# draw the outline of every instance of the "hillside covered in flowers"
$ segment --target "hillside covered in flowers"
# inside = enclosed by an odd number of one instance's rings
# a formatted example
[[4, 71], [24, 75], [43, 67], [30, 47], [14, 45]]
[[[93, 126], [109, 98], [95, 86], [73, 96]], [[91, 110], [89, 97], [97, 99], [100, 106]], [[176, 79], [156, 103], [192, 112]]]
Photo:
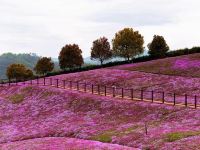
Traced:
[[[193, 55], [163, 59], [163, 63], [168, 62], [166, 67], [162, 66], [161, 60], [157, 60], [144, 63], [131, 64], [93, 70], [77, 73], [59, 75], [45, 78], [46, 86], [43, 84], [44, 78], [37, 80], [23, 82], [15, 84], [0, 86], [0, 149], [5, 150], [32, 150], [67, 149], [76, 149], [80, 150], [84, 149], [127, 150], [155, 150], [159, 149], [163, 150], [176, 149], [186, 150], [191, 149], [193, 150], [200, 149], [200, 112], [199, 108], [200, 100], [200, 78], [192, 76], [197, 72], [193, 71], [198, 68], [198, 54]], [[147, 91], [161, 92], [165, 92], [165, 101], [173, 101], [173, 94], [176, 93], [177, 102], [184, 102], [185, 94], [189, 103], [194, 103], [194, 96], [196, 96], [198, 109], [161, 104], [130, 100], [117, 97], [98, 95], [91, 94], [90, 85], [97, 85], [110, 87], [115, 86], [120, 89], [118, 92], [120, 93], [121, 88], [134, 90], [134, 98], [140, 98], [140, 90], [144, 89], [144, 99], [150, 99], [151, 97]], [[63, 88], [63, 79], [68, 87], [70, 82], [77, 86], [75, 83], [85, 83], [89, 84], [85, 92], [72, 90]], [[160, 70], [170, 70], [171, 67], [179, 72], [176, 76], [162, 72], [158, 73], [152, 71], [158, 70], [159, 66], [154, 68], [159, 61]], [[151, 73], [142, 68], [153, 68]], [[56, 85], [59, 79], [58, 88], [51, 86], [51, 84]], [[191, 62], [184, 64], [185, 60]], [[159, 99], [159, 95], [155, 95], [155, 97]]]
[[[0, 140], [0, 148], [5, 149], [25, 149], [31, 145], [40, 148], [44, 146], [47, 150], [52, 143], [59, 146], [66, 145], [74, 149], [82, 149], [78, 146], [86, 142], [89, 150], [90, 146], [97, 149], [99, 144], [102, 149], [132, 149], [136, 148], [141, 149], [171, 149], [175, 147], [184, 149], [188, 149], [188, 145], [193, 148], [199, 148], [200, 134], [200, 111], [187, 108], [169, 106], [158, 104], [131, 101], [108, 97], [99, 96], [90, 94], [55, 88], [43, 87], [24, 85], [19, 86], [5, 87], [0, 87], [0, 116], [1, 120], [0, 129], [1, 133]], [[70, 144], [71, 140], [79, 143], [76, 148], [76, 144]], [[103, 142], [102, 144], [93, 142], [91, 141], [96, 141]], [[114, 145], [109, 145], [109, 143], [116, 144]], [[74, 139], [68, 139], [66, 138], [76, 138]], [[145, 129], [145, 123], [147, 127]]]

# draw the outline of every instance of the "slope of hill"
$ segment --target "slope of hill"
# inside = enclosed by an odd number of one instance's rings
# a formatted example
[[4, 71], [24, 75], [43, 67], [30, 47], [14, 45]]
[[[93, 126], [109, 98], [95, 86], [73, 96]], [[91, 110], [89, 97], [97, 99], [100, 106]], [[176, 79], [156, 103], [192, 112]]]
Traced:
[[137, 71], [142, 71], [152, 73], [163, 74], [170, 75], [174, 75], [190, 77], [200, 77], [200, 53], [196, 53], [194, 54], [186, 55], [175, 57], [168, 58], [150, 61], [141, 63], [131, 64], [113, 67], [113, 68], [126, 70]]
[[[163, 105], [151, 103], [138, 102], [122, 100], [115, 98], [105, 97], [61, 89], [45, 87], [30, 86], [22, 85], [23, 86], [4, 87], [0, 87], [0, 116], [1, 120], [0, 129], [0, 143], [3, 145], [11, 140], [13, 145], [18, 145], [18, 141], [22, 141], [27, 139], [44, 138], [44, 142], [46, 137], [68, 137], [73, 138], [99, 141], [107, 143], [111, 143], [143, 149], [161, 149], [166, 150], [174, 148], [185, 150], [190, 146], [191, 149], [199, 148], [200, 130], [200, 110], [196, 110]], [[145, 121], [147, 125], [147, 136], [145, 133]], [[41, 148], [45, 148], [44, 144]]]

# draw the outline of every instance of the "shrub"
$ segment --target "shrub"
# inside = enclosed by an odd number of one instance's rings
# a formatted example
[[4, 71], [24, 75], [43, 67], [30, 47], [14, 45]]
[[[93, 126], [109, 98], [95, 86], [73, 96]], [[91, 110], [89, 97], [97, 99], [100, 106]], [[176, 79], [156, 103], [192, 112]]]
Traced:
[[149, 52], [147, 52], [151, 55], [149, 56], [156, 57], [164, 57], [169, 49], [169, 48], [163, 36], [155, 35], [154, 34], [153, 40], [152, 42], [148, 44]]
[[54, 68], [54, 64], [51, 59], [52, 58], [43, 57], [39, 59], [34, 69], [35, 70], [37, 74], [41, 74], [45, 75], [46, 73], [51, 72]]
[[26, 68], [26, 66], [22, 64], [11, 64], [9, 67], [8, 65], [7, 72], [6, 74], [9, 79], [18, 79], [16, 80], [23, 79], [27, 79], [33, 77], [33, 73], [30, 69]]
[[59, 61], [60, 67], [62, 70], [66, 70], [67, 68], [71, 69], [76, 67], [80, 67], [82, 66], [84, 62], [83, 63], [82, 51], [79, 47], [78, 45], [74, 44], [73, 45], [69, 44], [62, 48], [62, 50], [60, 52], [59, 57]]

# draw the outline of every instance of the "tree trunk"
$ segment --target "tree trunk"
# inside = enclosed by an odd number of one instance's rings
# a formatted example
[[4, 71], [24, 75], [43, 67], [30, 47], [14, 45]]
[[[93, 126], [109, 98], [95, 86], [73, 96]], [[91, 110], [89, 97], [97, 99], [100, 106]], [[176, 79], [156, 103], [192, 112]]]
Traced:
[[102, 67], [103, 61], [103, 60], [100, 60], [101, 65]]

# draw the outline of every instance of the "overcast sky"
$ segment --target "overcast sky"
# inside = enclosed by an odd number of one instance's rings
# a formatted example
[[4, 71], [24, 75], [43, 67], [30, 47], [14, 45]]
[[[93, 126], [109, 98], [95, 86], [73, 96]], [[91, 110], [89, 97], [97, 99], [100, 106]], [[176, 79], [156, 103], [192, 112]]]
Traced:
[[90, 56], [90, 49], [94, 40], [102, 36], [106, 36], [111, 41], [117, 31], [122, 29], [125, 27], [131, 27], [135, 30], [138, 30], [144, 36], [145, 46], [151, 41], [154, 34], [163, 35], [171, 49], [190, 47], [200, 45], [200, 0], [0, 0], [0, 54], [5, 52], [22, 53], [27, 52], [25, 53], [33, 52], [43, 56], [57, 57], [62, 47], [67, 44], [72, 43], [76, 43], [79, 45], [83, 52], [84, 57]]

